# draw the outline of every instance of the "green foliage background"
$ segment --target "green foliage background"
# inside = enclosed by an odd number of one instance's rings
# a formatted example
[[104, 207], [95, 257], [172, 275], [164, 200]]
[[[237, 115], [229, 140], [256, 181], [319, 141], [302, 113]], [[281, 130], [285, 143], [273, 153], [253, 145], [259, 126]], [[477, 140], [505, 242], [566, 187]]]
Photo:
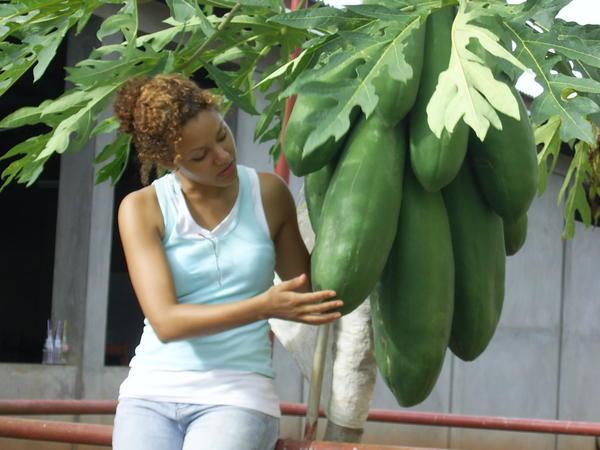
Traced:
[[[254, 136], [260, 142], [273, 141], [272, 153], [277, 157], [286, 98], [296, 94], [326, 96], [332, 100], [315, 122], [306, 125], [313, 128], [307, 146], [316, 148], [330, 137], [341, 138], [350, 128], [349, 113], [358, 105], [367, 116], [373, 112], [379, 99], [373, 81], [380, 77], [408, 78], [412, 69], [405, 61], [402, 53], [414, 30], [432, 11], [450, 5], [457, 5], [451, 60], [428, 107], [428, 124], [438, 135], [445, 128], [451, 131], [459, 120], [464, 120], [482, 140], [490, 126], [500, 128], [497, 111], [518, 117], [516, 101], [497, 76], [501, 71], [513, 81], [525, 70], [533, 71], [544, 92], [533, 100], [531, 116], [540, 150], [540, 194], [546, 189], [548, 177], [565, 142], [573, 156], [557, 203], [565, 203], [565, 236], [573, 237], [576, 213], [589, 225], [600, 218], [600, 208], [595, 207], [600, 191], [600, 164], [599, 137], [600, 115], [600, 27], [580, 25], [554, 18], [569, 0], [529, 0], [518, 5], [508, 5], [502, 0], [388, 0], [338, 9], [318, 4], [291, 13], [277, 0], [166, 0], [171, 14], [161, 31], [143, 35], [139, 31], [139, 14], [144, 4], [135, 0], [12, 0], [0, 3], [0, 96], [32, 67], [35, 81], [41, 78], [68, 31], [81, 32], [97, 9], [108, 4], [117, 5], [118, 12], [104, 20], [97, 34], [99, 40], [120, 33], [122, 43], [102, 45], [68, 71], [67, 79], [75, 85], [60, 97], [17, 110], [0, 121], [0, 128], [16, 128], [38, 123], [46, 124], [51, 130], [4, 151], [0, 159], [12, 160], [1, 175], [3, 188], [13, 181], [30, 185], [36, 181], [48, 159], [62, 153], [78, 151], [95, 135], [117, 131], [119, 125], [113, 116], [100, 122], [98, 118], [110, 105], [117, 90], [130, 76], [177, 72], [189, 75], [204, 68], [226, 99], [226, 109], [233, 104], [250, 114], [261, 115]], [[98, 155], [98, 182], [117, 182], [127, 163], [132, 139], [118, 132], [115, 140]], [[353, 64], [357, 68], [345, 82], [327, 83], [327, 74], [341, 64]], [[262, 92], [268, 102], [263, 111], [257, 111], [256, 93]], [[297, 58], [289, 60], [293, 50], [301, 49]]]

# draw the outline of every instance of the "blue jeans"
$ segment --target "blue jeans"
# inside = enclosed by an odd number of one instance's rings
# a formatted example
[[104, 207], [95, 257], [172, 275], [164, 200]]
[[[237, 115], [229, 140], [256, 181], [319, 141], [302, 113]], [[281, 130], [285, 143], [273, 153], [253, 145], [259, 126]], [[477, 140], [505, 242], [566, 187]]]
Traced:
[[223, 405], [207, 405], [163, 402], [129, 398], [119, 400], [114, 423], [113, 438], [113, 449], [119, 450], [274, 450], [279, 434], [279, 419], [257, 411], [240, 407]]

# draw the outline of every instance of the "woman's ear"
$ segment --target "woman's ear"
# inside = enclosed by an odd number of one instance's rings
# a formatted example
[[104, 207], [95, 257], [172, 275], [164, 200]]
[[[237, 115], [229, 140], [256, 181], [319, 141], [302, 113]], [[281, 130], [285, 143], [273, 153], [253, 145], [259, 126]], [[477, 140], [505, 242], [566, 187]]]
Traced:
[[182, 160], [182, 156], [177, 152], [175, 152], [175, 155], [172, 162], [173, 168], [175, 168], [179, 166]]

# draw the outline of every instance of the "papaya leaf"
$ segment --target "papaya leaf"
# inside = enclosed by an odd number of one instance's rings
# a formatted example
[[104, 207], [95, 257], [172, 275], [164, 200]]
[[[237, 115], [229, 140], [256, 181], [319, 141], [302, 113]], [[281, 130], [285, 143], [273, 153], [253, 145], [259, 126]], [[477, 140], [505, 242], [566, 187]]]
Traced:
[[560, 149], [562, 143], [560, 137], [559, 131], [561, 123], [560, 116], [553, 116], [544, 124], [535, 128], [534, 133], [536, 146], [542, 144], [542, 148], [538, 153], [539, 179], [538, 186], [538, 194], [542, 194], [546, 190], [548, 181], [549, 174], [553, 172], [559, 157]]
[[42, 134], [43, 135], [34, 136], [18, 144], [6, 153], [0, 157], [1, 161], [15, 156], [22, 155], [22, 157], [12, 162], [2, 173], [0, 177], [4, 182], [0, 188], [0, 192], [16, 178], [18, 183], [27, 183], [28, 186], [35, 182], [48, 158], [38, 160], [38, 156], [47, 143], [52, 133]]
[[138, 32], [139, 22], [137, 4], [137, 0], [123, 0], [124, 6], [115, 14], [104, 20], [97, 33], [97, 37], [100, 41], [104, 38], [112, 35], [120, 31], [126, 39], [128, 48], [131, 49], [135, 48], [135, 43]]
[[[110, 59], [99, 59], [91, 58], [78, 62], [75, 67], [70, 67], [66, 68], [68, 75], [66, 79], [83, 88], [100, 87], [104, 86], [108, 83], [119, 83], [124, 81], [131, 76], [145, 75], [153, 71], [163, 58], [167, 57], [166, 53], [156, 53], [150, 48], [146, 48], [145, 51], [138, 49], [128, 49], [122, 45], [110, 45], [108, 50], [119, 55], [118, 59], [114, 57]], [[111, 54], [102, 47], [91, 55], [101, 57]]]
[[345, 10], [332, 7], [322, 7], [318, 8], [301, 9], [283, 14], [274, 16], [267, 21], [290, 27], [307, 30], [312, 29], [322, 29], [331, 28], [335, 30], [348, 28], [353, 29], [364, 23], [372, 22], [373, 18], [363, 17], [353, 13], [348, 9]]
[[35, 64], [36, 56], [27, 45], [15, 44], [10, 44], [3, 41], [0, 45], [0, 96], [4, 94], [15, 82]]
[[182, 23], [187, 23], [193, 20], [193, 21], [199, 25], [204, 35], [209, 36], [216, 32], [215, 28], [195, 1], [185, 0], [167, 0], [167, 4], [171, 12], [172, 20]]
[[552, 50], [567, 57], [581, 62], [593, 67], [600, 68], [600, 31], [598, 25], [590, 26], [582, 26], [573, 22], [568, 22], [561, 20], [556, 20], [552, 28], [539, 35], [537, 40], [531, 44], [539, 46], [546, 49], [547, 51]]
[[86, 93], [76, 90], [72, 90], [65, 93], [56, 99], [51, 99], [45, 100], [36, 107], [23, 107], [3, 118], [0, 122], [0, 128], [17, 128], [26, 125], [30, 125], [42, 123], [52, 127], [56, 126], [79, 107], [87, 101]]
[[45, 116], [56, 114], [67, 109], [79, 106], [85, 103], [88, 99], [88, 95], [85, 91], [75, 90], [70, 90], [54, 100], [45, 100], [39, 107], [42, 119]]
[[[578, 61], [574, 61], [574, 69], [580, 72], [586, 79], [600, 80], [600, 69], [589, 66]], [[593, 122], [598, 126], [600, 126], [600, 112], [590, 114], [589, 119]], [[596, 104], [600, 105], [600, 94], [589, 94], [589, 96]]]
[[380, 95], [386, 95], [376, 91], [372, 81], [381, 76], [388, 76], [400, 82], [410, 79], [413, 75], [412, 67], [404, 60], [404, 47], [409, 44], [414, 31], [419, 28], [427, 15], [418, 14], [406, 14], [396, 16], [394, 22], [382, 23], [383, 35], [374, 36], [361, 32], [341, 32], [340, 37], [345, 43], [344, 48], [339, 48], [328, 54], [324, 53], [317, 67], [300, 75], [280, 96], [285, 97], [295, 94], [306, 96], [317, 96], [331, 100], [321, 112], [310, 117], [306, 124], [312, 131], [305, 144], [305, 152], [309, 153], [333, 136], [337, 140], [345, 135], [350, 126], [349, 116], [354, 108], [360, 107], [367, 117], [375, 110]]
[[562, 90], [562, 97], [568, 97], [573, 92], [600, 94], [600, 81], [589, 78], [579, 78], [562, 74], [557, 74], [552, 76], [552, 86], [558, 90]]
[[503, 128], [496, 110], [516, 119], [520, 118], [517, 102], [507, 85], [495, 79], [491, 69], [477, 55], [467, 48], [471, 39], [476, 39], [485, 50], [498, 58], [504, 59], [524, 71], [526, 67], [498, 43], [499, 37], [487, 29], [470, 23], [482, 14], [476, 10], [466, 11], [465, 3], [462, 3], [452, 26], [452, 47], [448, 69], [440, 74], [436, 89], [427, 107], [428, 122], [431, 129], [439, 138], [444, 128], [451, 132], [461, 118], [473, 129], [480, 140], [484, 139], [490, 125], [498, 129]]
[[68, 150], [72, 152], [78, 151], [84, 147], [89, 140], [94, 126], [94, 119], [95, 115], [93, 109], [86, 109], [85, 113], [81, 114], [81, 118], [78, 120], [77, 127], [75, 137], [70, 139], [68, 146]]
[[118, 86], [112, 85], [98, 87], [86, 92], [87, 99], [87, 103], [75, 113], [64, 120], [57, 126], [47, 144], [38, 157], [38, 159], [46, 158], [56, 153], [60, 154], [65, 152], [69, 146], [71, 134], [76, 132], [79, 138], [74, 141], [75, 145], [79, 145], [86, 134], [89, 138], [91, 117], [90, 114], [97, 115], [105, 106]]
[[278, 0], [203, 0], [200, 2], [209, 5], [213, 5], [218, 7], [229, 8], [233, 8], [237, 4], [248, 7], [253, 8], [264, 9], [276, 12], [281, 12], [283, 8], [281, 2]]
[[96, 158], [94, 163], [98, 164], [107, 160], [112, 156], [112, 160], [97, 171], [96, 180], [96, 184], [99, 184], [111, 178], [111, 184], [115, 185], [122, 176], [128, 164], [131, 147], [132, 137], [126, 134], [119, 134], [119, 136], [111, 143], [104, 147], [104, 148]]
[[167, 0], [167, 4], [171, 13], [171, 17], [177, 21], [181, 22], [185, 22], [196, 15], [199, 11], [201, 14], [201, 10], [198, 7], [197, 3], [184, 0]]
[[568, 194], [565, 204], [565, 228], [563, 232], [563, 237], [570, 239], [575, 235], [575, 214], [578, 212], [585, 226], [590, 226], [592, 221], [591, 208], [586, 193], [584, 185], [585, 180], [589, 178], [591, 170], [589, 159], [591, 147], [587, 142], [579, 141], [575, 146], [575, 154], [567, 172], [563, 185], [559, 193], [558, 200], [559, 205], [563, 201], [567, 190]]
[[563, 7], [570, 3], [573, 0], [528, 0], [519, 4], [509, 4], [504, 0], [472, 0], [470, 6], [486, 14], [494, 15], [500, 19], [523, 22], [530, 20], [545, 28], [551, 28], [556, 16]]
[[263, 142], [262, 138], [267, 132], [269, 126], [277, 115], [277, 113], [281, 110], [283, 106], [281, 101], [274, 99], [262, 113], [256, 126], [254, 135], [254, 139]]
[[0, 128], [15, 128], [27, 125], [40, 123], [40, 119], [41, 113], [38, 107], [24, 107], [4, 117], [0, 122]]
[[46, 1], [35, 1], [31, 0], [18, 2], [13, 0], [12, 4], [3, 6], [0, 15], [0, 41], [6, 41], [0, 43], [0, 96], [34, 65], [34, 82], [40, 79], [55, 56], [58, 48], [64, 39], [69, 29], [77, 25], [77, 31], [81, 30], [95, 10], [104, 3], [110, 3], [114, 0], [91, 0], [87, 1], [75, 0], [67, 2], [62, 0]]
[[101, 122], [97, 124], [95, 128], [91, 132], [90, 136], [95, 136], [101, 134], [105, 134], [113, 132], [119, 129], [120, 123], [116, 116], [112, 116], [105, 119]]
[[[561, 118], [560, 136], [563, 141], [567, 142], [577, 139], [593, 144], [595, 140], [591, 122], [588, 121], [588, 115], [600, 112], [600, 106], [590, 98], [582, 95], [564, 96], [564, 92], [571, 82], [574, 91], [580, 90], [586, 92], [595, 90], [595, 83], [553, 72], [554, 67], [563, 60], [563, 56], [548, 51], [555, 45], [561, 46], [561, 53], [578, 54], [586, 53], [580, 47], [571, 43], [565, 39], [561, 40], [555, 31], [542, 33], [534, 31], [528, 25], [517, 22], [504, 21], [504, 25], [511, 39], [516, 43], [515, 56], [524, 64], [533, 70], [536, 75], [536, 80], [543, 88], [542, 94], [535, 98], [532, 107], [532, 121], [537, 124], [543, 123], [551, 117], [557, 115]], [[586, 60], [593, 60], [595, 55], [600, 54], [600, 48], [591, 53], [587, 53]]]
[[155, 52], [159, 52], [165, 48], [169, 44], [170, 44], [183, 29], [183, 25], [177, 25], [149, 34], [138, 37], [136, 44], [138, 47], [143, 46], [150, 46]]
[[252, 103], [249, 99], [248, 95], [233, 86], [232, 83], [237, 74], [231, 74], [221, 70], [209, 63], [205, 63], [204, 67], [212, 78], [228, 99], [232, 100], [236, 104], [245, 111], [252, 115], [257, 115], [258, 113]]

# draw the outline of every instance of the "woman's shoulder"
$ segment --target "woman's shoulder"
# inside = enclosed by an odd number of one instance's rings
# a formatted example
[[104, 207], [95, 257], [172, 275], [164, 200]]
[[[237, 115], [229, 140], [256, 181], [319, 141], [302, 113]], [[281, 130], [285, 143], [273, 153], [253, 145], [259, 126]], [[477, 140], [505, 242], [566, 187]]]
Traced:
[[267, 216], [277, 224], [283, 223], [290, 217], [295, 218], [295, 205], [293, 197], [285, 181], [278, 174], [267, 172], [259, 172], [260, 187], [263, 203]]
[[121, 202], [120, 208], [134, 209], [135, 210], [144, 209], [150, 207], [155, 203], [158, 204], [158, 202], [155, 188], [153, 185], [149, 185], [136, 190], [132, 191], [125, 196]]
[[274, 195], [283, 195], [290, 191], [289, 190], [284, 180], [280, 176], [275, 173], [269, 172], [257, 172], [260, 182], [261, 191], [263, 194]]
[[162, 218], [157, 196], [154, 185], [149, 185], [129, 193], [124, 197], [120, 204], [118, 212], [119, 222], [124, 221], [132, 222], [139, 226], [157, 226], [160, 228], [162, 224]]

